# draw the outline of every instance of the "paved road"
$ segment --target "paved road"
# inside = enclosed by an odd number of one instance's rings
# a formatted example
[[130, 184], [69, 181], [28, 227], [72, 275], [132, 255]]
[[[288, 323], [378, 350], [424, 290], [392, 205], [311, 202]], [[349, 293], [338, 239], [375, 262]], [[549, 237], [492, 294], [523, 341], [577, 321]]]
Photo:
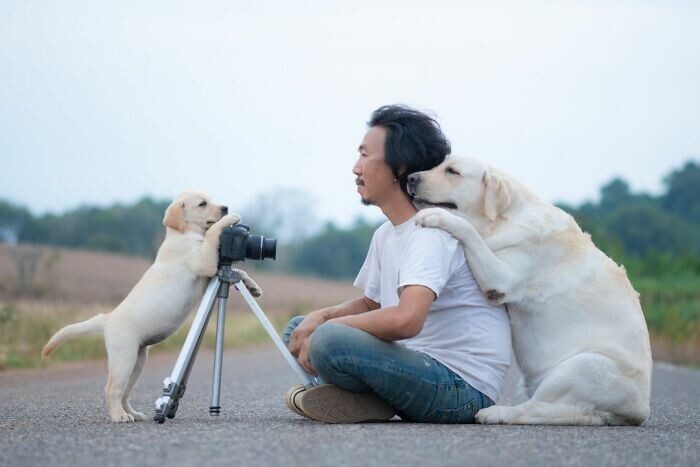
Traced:
[[[485, 426], [412, 424], [395, 421], [379, 424], [327, 425], [300, 418], [287, 410], [281, 397], [295, 379], [276, 350], [263, 348], [226, 353], [225, 361], [221, 417], [215, 420], [208, 415], [212, 364], [211, 354], [201, 354], [176, 419], [159, 426], [151, 421], [132, 424], [111, 424], [101, 399], [106, 370], [102, 361], [40, 371], [0, 373], [0, 466], [44, 465], [99, 466], [122, 465], [182, 465], [291, 466], [296, 465], [371, 466], [528, 465], [626, 465], [643, 466], [700, 465], [700, 371], [660, 364], [655, 366], [652, 417], [643, 427], [549, 427]], [[160, 392], [160, 380], [170, 372], [175, 356], [163, 355], [152, 358], [136, 391], [135, 408], [150, 408]]]

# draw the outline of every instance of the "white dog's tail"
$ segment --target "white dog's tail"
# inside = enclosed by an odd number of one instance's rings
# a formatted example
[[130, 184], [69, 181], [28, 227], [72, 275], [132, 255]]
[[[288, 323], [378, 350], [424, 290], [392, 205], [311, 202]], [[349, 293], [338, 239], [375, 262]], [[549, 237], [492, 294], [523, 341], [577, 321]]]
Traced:
[[106, 321], [107, 316], [104, 314], [99, 314], [85, 321], [69, 325], [64, 327], [54, 334], [44, 347], [42, 351], [42, 358], [44, 358], [51, 354], [55, 349], [65, 341], [81, 335], [103, 331]]

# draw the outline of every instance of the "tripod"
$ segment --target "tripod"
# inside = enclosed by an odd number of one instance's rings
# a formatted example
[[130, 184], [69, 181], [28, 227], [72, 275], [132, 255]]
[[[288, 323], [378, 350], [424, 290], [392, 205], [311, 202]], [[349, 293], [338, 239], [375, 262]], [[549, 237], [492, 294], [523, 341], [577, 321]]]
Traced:
[[166, 418], [174, 418], [185, 391], [187, 381], [214, 307], [214, 302], [218, 298], [218, 310], [215, 353], [212, 395], [209, 411], [211, 416], [218, 416], [220, 412], [221, 369], [222, 370], [225, 319], [229, 289], [232, 284], [241, 294], [298, 378], [307, 389], [319, 383], [306, 373], [287, 349], [270, 322], [242, 281], [238, 270], [232, 268], [230, 264], [220, 264], [216, 275], [210, 280], [196, 313], [193, 323], [170, 376], [164, 379], [163, 395], [157, 399], [154, 420], [162, 424]]

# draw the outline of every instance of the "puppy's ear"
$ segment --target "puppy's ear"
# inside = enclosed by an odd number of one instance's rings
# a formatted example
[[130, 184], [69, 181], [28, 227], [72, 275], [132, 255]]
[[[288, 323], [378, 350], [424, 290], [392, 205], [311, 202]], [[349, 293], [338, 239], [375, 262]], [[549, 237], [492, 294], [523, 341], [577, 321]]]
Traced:
[[484, 199], [484, 210], [487, 218], [492, 222], [510, 205], [511, 199], [509, 189], [505, 182], [501, 177], [486, 170], [482, 180], [485, 186]]
[[173, 202], [166, 210], [164, 219], [163, 220], [163, 224], [167, 227], [171, 228], [180, 232], [184, 232], [186, 227], [185, 223], [184, 212], [184, 203], [180, 202]]

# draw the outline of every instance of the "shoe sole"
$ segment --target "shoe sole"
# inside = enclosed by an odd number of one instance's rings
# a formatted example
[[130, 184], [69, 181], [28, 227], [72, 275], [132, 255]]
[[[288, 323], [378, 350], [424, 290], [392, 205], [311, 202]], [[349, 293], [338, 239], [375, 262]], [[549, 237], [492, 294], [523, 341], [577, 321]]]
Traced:
[[385, 421], [391, 419], [396, 413], [395, 409], [373, 393], [353, 393], [331, 384], [322, 384], [294, 394], [293, 404], [302, 411], [304, 416], [328, 423], [352, 423], [372, 421]]

